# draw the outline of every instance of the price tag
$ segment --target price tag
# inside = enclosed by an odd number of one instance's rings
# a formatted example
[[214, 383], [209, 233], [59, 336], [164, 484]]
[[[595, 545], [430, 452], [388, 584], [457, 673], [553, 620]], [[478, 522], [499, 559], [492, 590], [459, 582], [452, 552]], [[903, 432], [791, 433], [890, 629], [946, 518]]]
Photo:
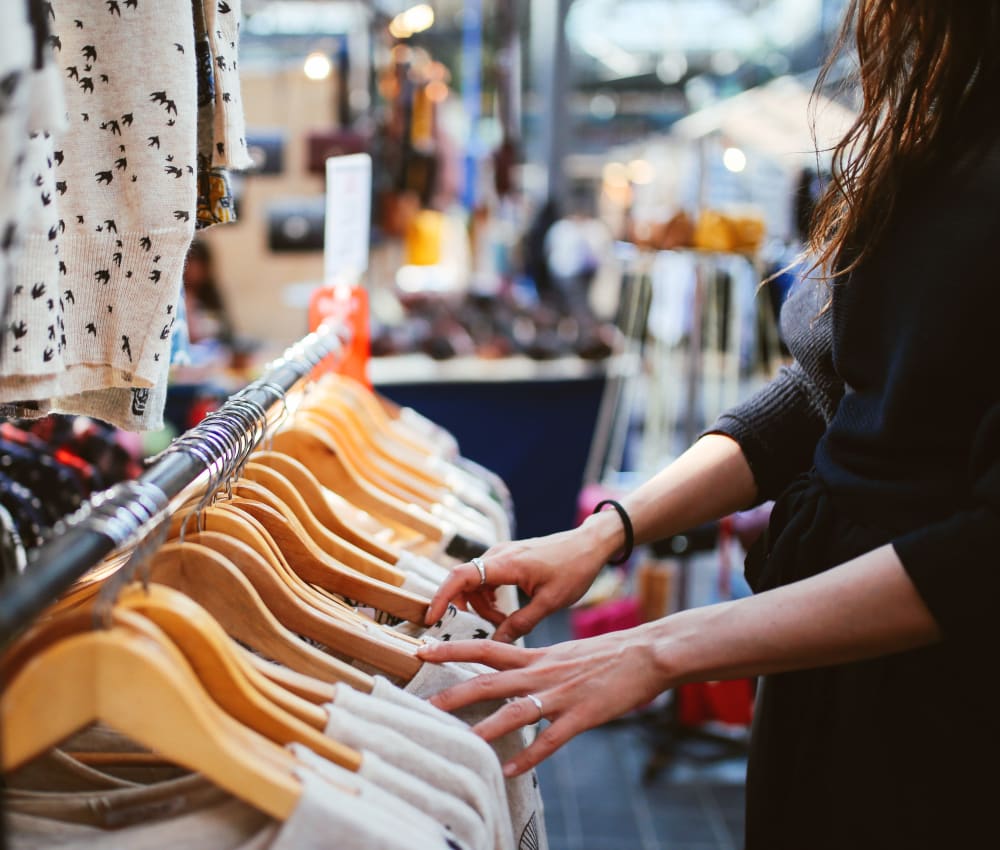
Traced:
[[345, 283], [356, 284], [369, 265], [372, 177], [372, 162], [369, 154], [354, 154], [326, 159], [327, 184], [324, 247], [324, 261], [325, 283], [330, 284]]

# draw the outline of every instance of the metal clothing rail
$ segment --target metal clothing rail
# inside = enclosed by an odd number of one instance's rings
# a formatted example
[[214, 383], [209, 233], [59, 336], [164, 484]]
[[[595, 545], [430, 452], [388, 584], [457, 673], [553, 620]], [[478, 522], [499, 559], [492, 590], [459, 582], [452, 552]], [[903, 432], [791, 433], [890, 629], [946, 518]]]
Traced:
[[55, 526], [51, 539], [30, 553], [26, 571], [0, 586], [0, 647], [4, 646], [83, 575], [109, 555], [141, 542], [166, 514], [172, 500], [207, 473], [210, 493], [239, 468], [265, 433], [270, 409], [321, 361], [348, 343], [348, 330], [325, 325], [285, 351], [281, 358], [269, 365], [264, 375], [230, 398], [220, 409], [208, 415], [202, 423], [177, 438], [139, 478], [94, 495], [78, 511]]

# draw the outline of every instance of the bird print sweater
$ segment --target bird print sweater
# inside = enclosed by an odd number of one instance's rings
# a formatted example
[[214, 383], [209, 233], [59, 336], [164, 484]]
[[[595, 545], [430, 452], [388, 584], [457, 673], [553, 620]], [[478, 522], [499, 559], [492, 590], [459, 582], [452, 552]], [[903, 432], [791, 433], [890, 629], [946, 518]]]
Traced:
[[[29, 142], [31, 134], [60, 132], [65, 126], [65, 111], [61, 83], [51, 58], [47, 11], [42, 0], [13, 0], [0, 4], [0, 316], [5, 317], [10, 291], [13, 264], [20, 250], [23, 231], [21, 224], [22, 211], [28, 202], [29, 184], [26, 167]], [[0, 340], [5, 334], [8, 325], [4, 320]], [[0, 364], [4, 355], [0, 349]]]
[[20, 215], [23, 226], [22, 251], [12, 273], [9, 326], [0, 363], [0, 402], [64, 397], [117, 387], [134, 396], [164, 381], [184, 261], [195, 228], [197, 103], [191, 0], [46, 0], [45, 7], [55, 63], [63, 78], [68, 130], [58, 137], [42, 134], [31, 139], [26, 163], [31, 189]]

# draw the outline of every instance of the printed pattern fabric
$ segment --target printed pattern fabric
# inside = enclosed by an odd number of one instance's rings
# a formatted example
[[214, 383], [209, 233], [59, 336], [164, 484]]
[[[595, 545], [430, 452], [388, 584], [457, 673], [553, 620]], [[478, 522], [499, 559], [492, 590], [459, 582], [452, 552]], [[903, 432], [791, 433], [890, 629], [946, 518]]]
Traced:
[[0, 5], [0, 318], [5, 317], [12, 284], [13, 266], [22, 246], [23, 227], [20, 221], [28, 191], [27, 163], [29, 140], [31, 133], [58, 132], [65, 126], [64, 105], [55, 69], [51, 62], [51, 41], [45, 7], [41, 0], [11, 0]]
[[30, 140], [27, 161], [31, 191], [21, 213], [25, 226], [22, 254], [14, 269], [9, 328], [0, 365], [0, 401], [59, 398], [114, 387], [122, 388], [128, 412], [136, 407], [133, 389], [142, 392], [165, 380], [185, 254], [193, 234], [196, 191], [196, 85], [191, 0], [85, 0], [53, 0], [44, 5], [52, 32], [50, 42], [63, 79], [70, 128], [59, 141], [42, 134]]
[[245, 119], [239, 75], [238, 51], [242, 14], [242, 0], [208, 0], [204, 6], [215, 76], [215, 147], [212, 164], [216, 167], [243, 170], [252, 167], [253, 163], [248, 151], [246, 140]]
[[[205, 0], [192, 0], [192, 10], [194, 22], [198, 97], [197, 209], [196, 228], [203, 229], [215, 224], [228, 223], [236, 220], [233, 195], [227, 169], [213, 165], [216, 137], [216, 58], [213, 52], [213, 42], [208, 29]], [[208, 0], [209, 5], [213, 5], [217, 0]], [[228, 66], [230, 60], [223, 58]], [[227, 15], [233, 14], [231, 8]]]

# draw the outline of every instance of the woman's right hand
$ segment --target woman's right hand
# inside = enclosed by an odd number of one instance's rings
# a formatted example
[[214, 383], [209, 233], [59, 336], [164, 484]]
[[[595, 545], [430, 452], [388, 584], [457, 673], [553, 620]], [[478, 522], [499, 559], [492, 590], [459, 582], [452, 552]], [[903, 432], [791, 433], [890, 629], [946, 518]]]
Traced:
[[[429, 626], [442, 617], [449, 603], [464, 600], [481, 616], [498, 627], [492, 639], [509, 643], [528, 633], [547, 615], [573, 604], [584, 595], [603, 565], [622, 543], [615, 539], [615, 524], [620, 528], [620, 519], [612, 512], [592, 516], [579, 528], [547, 536], [500, 544], [491, 548], [483, 557], [487, 582], [482, 583], [480, 572], [473, 563], [458, 566], [439, 588], [429, 608], [426, 621]], [[504, 585], [515, 585], [531, 597], [528, 604], [507, 616], [495, 606], [495, 589]]]

